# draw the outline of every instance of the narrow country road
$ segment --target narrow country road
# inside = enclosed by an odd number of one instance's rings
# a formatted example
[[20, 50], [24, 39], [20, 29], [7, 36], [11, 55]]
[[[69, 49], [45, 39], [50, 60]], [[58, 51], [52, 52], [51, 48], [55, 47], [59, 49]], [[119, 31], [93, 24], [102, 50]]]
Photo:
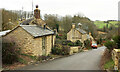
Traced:
[[44, 62], [46, 63], [41, 63], [37, 65], [30, 65], [25, 67], [19, 70], [100, 70], [99, 65], [101, 57], [106, 47], [102, 46], [102, 47], [97, 48], [99, 49], [94, 49], [89, 51], [83, 52], [70, 56], [58, 59], [52, 61]]

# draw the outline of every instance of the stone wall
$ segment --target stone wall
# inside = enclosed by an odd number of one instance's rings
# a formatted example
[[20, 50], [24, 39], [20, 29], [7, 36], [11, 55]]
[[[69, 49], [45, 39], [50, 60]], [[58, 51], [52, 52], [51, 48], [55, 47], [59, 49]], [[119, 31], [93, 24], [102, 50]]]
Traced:
[[45, 37], [47, 38], [46, 41], [46, 55], [50, 54], [52, 46], [52, 35]]
[[87, 34], [83, 34], [82, 37], [82, 38], [81, 42], [85, 42], [83, 41], [87, 40]]
[[[41, 56], [42, 54], [42, 37], [36, 38], [35, 38], [28, 33], [20, 27], [17, 28], [2, 38], [9, 39], [10, 41], [14, 41], [18, 47], [20, 47], [23, 53], [25, 53], [35, 56]], [[52, 35], [48, 35], [50, 36], [46, 36], [46, 43], [47, 41], [46, 46], [46, 55], [50, 54], [52, 46], [52, 41], [51, 43], [52, 37]]]
[[56, 40], [56, 35], [53, 35], [53, 48]]
[[74, 47], [70, 47], [70, 51], [69, 53], [71, 56], [74, 52], [75, 53], [79, 52], [80, 46], [72, 46]]
[[114, 62], [114, 68], [115, 70], [119, 70], [120, 72], [120, 49], [113, 49], [112, 52], [112, 58]]

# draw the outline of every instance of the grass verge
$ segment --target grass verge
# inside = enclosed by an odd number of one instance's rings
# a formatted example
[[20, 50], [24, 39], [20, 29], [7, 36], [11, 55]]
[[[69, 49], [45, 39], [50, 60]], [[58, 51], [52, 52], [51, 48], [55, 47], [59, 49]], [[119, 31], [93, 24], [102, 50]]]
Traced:
[[111, 59], [107, 61], [104, 65], [104, 69], [113, 69], [114, 65], [114, 61], [112, 59], [111, 57]]
[[25, 54], [21, 54], [21, 55], [26, 56], [34, 60], [38, 59], [37, 58], [36, 56], [33, 56]]
[[27, 63], [24, 59], [20, 58], [19, 57], [18, 61], [23, 64], [27, 64]]

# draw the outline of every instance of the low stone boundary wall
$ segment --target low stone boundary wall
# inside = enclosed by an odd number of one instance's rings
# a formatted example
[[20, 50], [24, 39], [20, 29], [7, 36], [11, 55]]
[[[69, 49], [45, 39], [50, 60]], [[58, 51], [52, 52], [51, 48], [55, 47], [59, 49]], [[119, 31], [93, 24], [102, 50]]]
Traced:
[[114, 49], [112, 52], [112, 58], [114, 62], [115, 66], [114, 64], [114, 69], [117, 70], [119, 70], [120, 72], [120, 49]]
[[69, 54], [72, 55], [74, 53], [80, 52], [79, 51], [81, 47], [79, 46], [72, 46], [71, 48], [70, 46], [70, 50]]

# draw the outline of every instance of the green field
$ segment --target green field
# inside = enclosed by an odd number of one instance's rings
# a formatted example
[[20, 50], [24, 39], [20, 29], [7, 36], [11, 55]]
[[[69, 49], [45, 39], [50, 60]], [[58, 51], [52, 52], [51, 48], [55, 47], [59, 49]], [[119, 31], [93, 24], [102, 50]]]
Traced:
[[[98, 28], [102, 28], [108, 24], [103, 22], [105, 21], [94, 21], [94, 23]], [[117, 27], [119, 26], [115, 24], [117, 24], [117, 21], [109, 21], [108, 26], [109, 28], [112, 24], [113, 25], [116, 27]]]

